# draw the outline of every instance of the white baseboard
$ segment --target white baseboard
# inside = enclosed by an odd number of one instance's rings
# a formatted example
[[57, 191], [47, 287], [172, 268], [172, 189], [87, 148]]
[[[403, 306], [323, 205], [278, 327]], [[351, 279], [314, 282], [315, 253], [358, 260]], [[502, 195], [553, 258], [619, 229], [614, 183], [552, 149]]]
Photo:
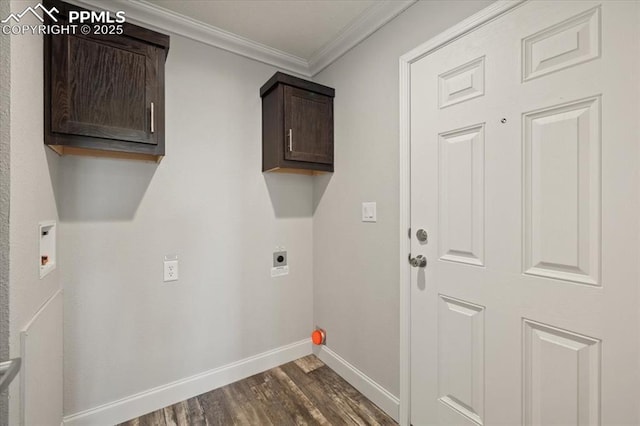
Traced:
[[398, 421], [399, 417], [399, 399], [369, 377], [326, 346], [313, 347], [313, 352], [328, 366], [370, 400], [395, 420]]
[[63, 422], [64, 426], [75, 426], [117, 424], [207, 392], [264, 371], [313, 353], [310, 339], [305, 339], [239, 361], [161, 386], [97, 407], [64, 417]]

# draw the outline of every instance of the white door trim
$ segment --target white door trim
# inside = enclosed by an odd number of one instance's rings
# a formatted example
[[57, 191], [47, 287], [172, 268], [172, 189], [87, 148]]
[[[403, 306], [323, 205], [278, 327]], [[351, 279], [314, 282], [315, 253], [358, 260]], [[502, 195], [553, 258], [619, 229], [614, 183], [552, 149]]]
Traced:
[[407, 231], [410, 226], [410, 121], [410, 93], [411, 65], [418, 60], [434, 52], [442, 47], [521, 5], [526, 0], [499, 0], [491, 5], [417, 47], [400, 57], [399, 64], [399, 176], [400, 227], [399, 231], [400, 243], [399, 259], [400, 265], [400, 373], [400, 401], [399, 424], [403, 426], [410, 426], [410, 350], [411, 346], [410, 335], [411, 314], [410, 309], [410, 291], [411, 279], [410, 268], [407, 258], [410, 251], [410, 240], [407, 236]]

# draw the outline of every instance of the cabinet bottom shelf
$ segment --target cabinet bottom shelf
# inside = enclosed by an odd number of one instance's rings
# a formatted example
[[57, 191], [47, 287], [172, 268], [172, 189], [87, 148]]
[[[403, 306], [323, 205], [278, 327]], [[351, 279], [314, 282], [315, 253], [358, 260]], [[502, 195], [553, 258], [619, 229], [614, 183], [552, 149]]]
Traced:
[[293, 174], [312, 175], [322, 175], [328, 173], [333, 173], [329, 171], [316, 170], [304, 169], [286, 168], [280, 167], [276, 167], [271, 169], [263, 171], [266, 173], [273, 173], [271, 172], [280, 173], [289, 173]]
[[58, 154], [61, 155], [74, 155], [109, 158], [125, 159], [154, 162], [159, 163], [164, 156], [140, 153], [130, 153], [82, 148], [63, 145], [46, 145]]

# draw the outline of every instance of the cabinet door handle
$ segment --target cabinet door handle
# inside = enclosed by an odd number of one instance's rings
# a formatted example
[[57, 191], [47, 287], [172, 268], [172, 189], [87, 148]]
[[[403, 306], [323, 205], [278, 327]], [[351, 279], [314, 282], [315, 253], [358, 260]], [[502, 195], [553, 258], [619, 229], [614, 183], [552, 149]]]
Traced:
[[292, 134], [292, 129], [289, 129], [288, 135], [289, 145], [289, 151], [291, 152], [293, 151]]
[[154, 113], [154, 102], [151, 102], [150, 107], [150, 132], [153, 134], [155, 132]]

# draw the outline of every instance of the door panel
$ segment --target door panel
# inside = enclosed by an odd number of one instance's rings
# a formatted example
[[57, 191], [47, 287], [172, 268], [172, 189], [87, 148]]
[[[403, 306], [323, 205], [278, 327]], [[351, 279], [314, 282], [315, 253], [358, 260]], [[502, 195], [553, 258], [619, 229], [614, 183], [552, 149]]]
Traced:
[[639, 424], [637, 402], [639, 398], [639, 248], [638, 179], [640, 24], [640, 2], [531, 1], [411, 64], [411, 228], [428, 230], [429, 240], [425, 245], [412, 236], [410, 253], [427, 257], [427, 267], [413, 269], [411, 288], [411, 419], [413, 426], [437, 424]]
[[599, 340], [524, 319], [523, 324], [524, 408], [524, 425], [572, 424], [587, 425], [599, 425], [601, 349]]
[[439, 401], [445, 404], [460, 414], [478, 423], [482, 423], [484, 406], [484, 307], [476, 305], [460, 300], [441, 295], [439, 296], [438, 341], [439, 350], [438, 365]]
[[532, 113], [525, 113], [523, 117], [524, 141], [524, 185], [523, 192], [525, 207], [524, 253], [525, 273], [593, 285], [599, 285], [600, 247], [600, 192], [601, 184], [600, 97], [589, 99], [560, 106], [556, 106]]
[[600, 54], [600, 6], [594, 8], [525, 38], [523, 42], [523, 81], [529, 80], [543, 75], [552, 72], [593, 59], [598, 58]]
[[439, 106], [442, 108], [472, 99], [476, 97], [484, 95], [484, 56], [465, 64], [464, 64], [446, 72], [439, 76]]
[[441, 134], [439, 138], [439, 176], [440, 238], [439, 259], [475, 265], [483, 266], [484, 235], [484, 124], [478, 125]]

